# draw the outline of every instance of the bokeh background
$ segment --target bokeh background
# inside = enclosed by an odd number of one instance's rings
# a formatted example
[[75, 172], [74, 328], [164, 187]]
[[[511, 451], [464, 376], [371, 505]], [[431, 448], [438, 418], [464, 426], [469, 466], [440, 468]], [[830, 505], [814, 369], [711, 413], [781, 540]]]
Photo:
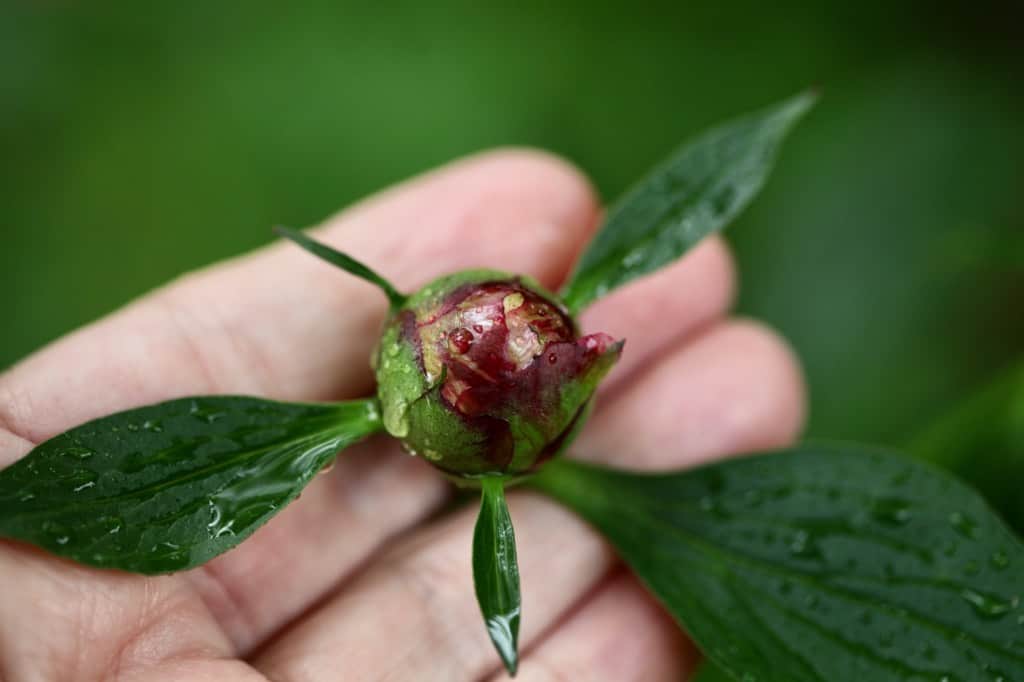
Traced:
[[496, 145], [535, 145], [563, 154], [587, 171], [609, 199], [682, 140], [719, 120], [769, 104], [813, 84], [821, 87], [824, 99], [789, 142], [763, 195], [728, 233], [742, 267], [741, 311], [775, 324], [794, 343], [805, 363], [812, 395], [809, 435], [900, 444], [917, 442], [918, 432], [1013, 364], [1024, 348], [1024, 91], [1020, 3], [828, 2], [768, 3], [757, 1], [607, 4], [578, 1], [496, 8], [468, 2], [278, 3], [5, 2], [0, 10], [0, 225], [0, 285], [7, 303], [0, 341], [0, 367], [178, 274], [268, 242], [271, 224], [309, 225], [369, 192], [460, 155]]

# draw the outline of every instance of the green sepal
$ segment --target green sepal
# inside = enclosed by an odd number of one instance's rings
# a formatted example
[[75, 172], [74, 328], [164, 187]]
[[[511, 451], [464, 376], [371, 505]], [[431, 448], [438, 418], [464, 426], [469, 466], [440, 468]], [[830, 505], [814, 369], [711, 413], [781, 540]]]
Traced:
[[299, 231], [282, 226], [277, 226], [273, 229], [276, 234], [293, 242], [311, 253], [345, 271], [377, 286], [384, 292], [388, 299], [392, 311], [397, 310], [405, 303], [407, 296], [401, 293], [387, 280], [364, 264], [345, 254], [316, 241]]
[[510, 675], [515, 676], [518, 665], [518, 636], [521, 612], [520, 582], [514, 531], [504, 496], [504, 480], [500, 477], [486, 477], [481, 479], [481, 507], [474, 530], [472, 560], [475, 592], [490, 638]]

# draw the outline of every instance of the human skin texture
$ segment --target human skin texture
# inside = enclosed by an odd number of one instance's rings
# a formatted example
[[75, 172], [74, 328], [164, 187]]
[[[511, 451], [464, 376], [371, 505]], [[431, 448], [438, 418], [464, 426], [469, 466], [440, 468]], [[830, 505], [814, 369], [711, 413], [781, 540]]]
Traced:
[[[409, 457], [386, 435], [347, 451], [292, 504], [238, 548], [196, 570], [157, 578], [95, 570], [50, 556], [24, 544], [0, 540], [0, 680], [212, 680], [450, 680], [504, 678], [471, 596], [469, 556], [475, 508], [437, 516], [453, 489], [424, 459]], [[334, 400], [370, 395], [374, 387], [369, 361], [388, 307], [378, 290], [285, 244], [276, 245], [189, 275], [33, 354], [0, 376], [0, 467], [9, 464], [49, 437], [84, 421], [130, 407], [187, 395], [216, 393], [251, 394], [286, 400]], [[598, 390], [594, 414], [567, 454], [633, 469], [679, 468], [739, 453], [783, 446], [795, 439], [804, 416], [803, 386], [797, 363], [781, 339], [757, 323], [727, 317], [736, 281], [724, 242], [712, 237], [666, 270], [617, 290], [581, 315], [582, 333], [604, 332], [628, 345]], [[563, 161], [539, 152], [503, 149], [462, 160], [378, 194], [326, 221], [315, 237], [385, 272], [400, 288], [412, 291], [445, 272], [482, 267], [529, 275], [551, 290], [557, 288], [596, 224], [600, 206], [584, 177]], [[615, 558], [607, 543], [569, 511], [534, 493], [512, 489], [507, 497], [515, 520], [524, 597], [519, 680], [679, 680], [699, 660], [693, 648]]]

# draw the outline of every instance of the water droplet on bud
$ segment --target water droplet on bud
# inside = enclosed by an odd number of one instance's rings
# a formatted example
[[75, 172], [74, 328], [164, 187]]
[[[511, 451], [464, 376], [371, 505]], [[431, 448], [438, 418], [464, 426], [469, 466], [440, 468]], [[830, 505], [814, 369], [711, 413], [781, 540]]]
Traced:
[[472, 332], [465, 328], [459, 327], [448, 334], [448, 343], [449, 349], [452, 353], [463, 354], [469, 351], [474, 339]]

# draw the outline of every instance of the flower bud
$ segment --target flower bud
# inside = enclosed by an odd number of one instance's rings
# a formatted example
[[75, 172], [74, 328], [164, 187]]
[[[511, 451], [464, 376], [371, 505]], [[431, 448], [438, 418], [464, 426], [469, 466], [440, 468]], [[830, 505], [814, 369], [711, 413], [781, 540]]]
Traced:
[[469, 477], [487, 474], [522, 474], [564, 449], [584, 421], [596, 386], [619, 357], [622, 345], [604, 333], [579, 337], [575, 323], [553, 296], [532, 281], [497, 271], [464, 271], [438, 279], [410, 297], [389, 320], [374, 359], [385, 428], [413, 453], [421, 454], [447, 473]]

